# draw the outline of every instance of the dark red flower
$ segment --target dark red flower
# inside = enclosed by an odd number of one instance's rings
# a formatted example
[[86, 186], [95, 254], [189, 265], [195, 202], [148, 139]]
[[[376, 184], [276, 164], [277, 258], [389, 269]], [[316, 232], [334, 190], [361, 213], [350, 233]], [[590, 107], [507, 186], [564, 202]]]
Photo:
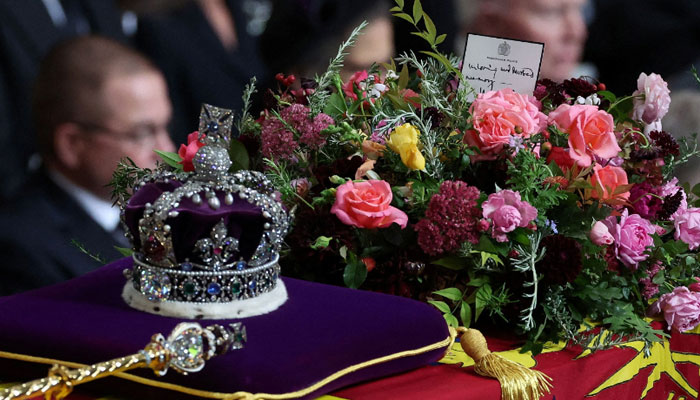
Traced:
[[581, 246], [576, 240], [559, 234], [555, 234], [542, 239], [541, 247], [547, 248], [544, 257], [536, 266], [538, 272], [543, 274], [543, 281], [549, 283], [562, 285], [568, 282], [573, 282], [582, 270], [581, 251]]
[[573, 79], [568, 79], [562, 82], [561, 86], [566, 93], [570, 96], [575, 99], [579, 96], [585, 98], [597, 92], [597, 86], [589, 82], [585, 79], [579, 78], [571, 78]]
[[414, 228], [418, 234], [418, 243], [425, 253], [432, 255], [438, 255], [456, 250], [463, 242], [467, 241], [478, 244], [479, 236], [479, 227], [478, 222], [481, 215], [481, 210], [477, 203], [478, 198], [480, 193], [478, 189], [461, 181], [444, 181], [441, 185], [438, 193], [432, 196], [424, 218], [417, 223]]

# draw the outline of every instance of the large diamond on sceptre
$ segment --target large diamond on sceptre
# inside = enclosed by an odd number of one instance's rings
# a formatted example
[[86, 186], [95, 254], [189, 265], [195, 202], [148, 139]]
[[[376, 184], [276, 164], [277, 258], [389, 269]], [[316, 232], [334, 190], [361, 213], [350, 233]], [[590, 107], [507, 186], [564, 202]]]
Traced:
[[181, 374], [198, 372], [204, 368], [206, 362], [213, 357], [233, 350], [242, 349], [247, 339], [245, 326], [241, 323], [232, 323], [227, 326], [213, 325], [203, 328], [197, 323], [185, 322], [177, 325], [167, 339], [160, 333], [153, 336], [150, 343], [142, 350], [132, 355], [76, 369], [69, 369], [64, 366], [55, 365], [50, 371], [48, 377], [0, 390], [0, 399], [5, 400], [28, 399], [43, 395], [47, 398], [63, 398], [69, 394], [74, 386], [137, 368], [150, 368], [159, 376], [165, 375], [170, 367]]

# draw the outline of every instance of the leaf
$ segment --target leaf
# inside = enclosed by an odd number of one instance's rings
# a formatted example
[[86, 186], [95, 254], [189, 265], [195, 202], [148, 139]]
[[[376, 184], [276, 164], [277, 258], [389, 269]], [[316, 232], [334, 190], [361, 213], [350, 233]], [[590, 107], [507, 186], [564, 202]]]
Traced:
[[477, 320], [486, 306], [490, 302], [492, 294], [492, 290], [489, 284], [485, 284], [479, 288], [476, 293], [475, 306], [475, 321]]
[[158, 150], [152, 150], [157, 154], [158, 154], [165, 163], [170, 166], [177, 169], [182, 170], [183, 166], [179, 162], [183, 160], [177, 153], [171, 152], [166, 152]]
[[333, 239], [332, 237], [322, 236], [318, 236], [320, 237], [317, 237], [314, 243], [309, 246], [314, 250], [322, 249], [327, 247]]
[[235, 171], [244, 170], [248, 170], [250, 161], [248, 153], [243, 143], [235, 139], [231, 139], [229, 153], [232, 163], [232, 170]]
[[462, 270], [468, 266], [469, 264], [468, 260], [462, 257], [456, 256], [447, 256], [432, 262], [432, 264], [439, 265], [446, 268], [457, 271]]
[[404, 10], [401, 7], [395, 6], [393, 7], [389, 10], [389, 11], [393, 13], [394, 12], [400, 12]]
[[433, 292], [433, 294], [439, 295], [444, 297], [450, 300], [457, 301], [461, 299], [462, 297], [462, 293], [459, 289], [452, 287], [453, 288], [448, 288], [436, 291]]
[[403, 10], [404, 6], [404, 0], [395, 0], [396, 4]]
[[593, 187], [589, 181], [585, 180], [577, 179], [570, 183], [568, 187], [570, 189], [592, 189]]
[[437, 37], [435, 41], [435, 45], [438, 45], [442, 43], [445, 39], [447, 35], [446, 34], [442, 34], [438, 36]]
[[418, 24], [420, 20], [424, 13], [423, 12], [422, 6], [420, 2], [420, 0], [414, 0], [412, 14], [413, 12], [413, 18], [415, 22], [415, 24]]
[[457, 73], [459, 72], [444, 55], [435, 52], [429, 51], [421, 51], [421, 53], [428, 55], [434, 58], [438, 61], [442, 63], [450, 72]]
[[472, 313], [470, 305], [465, 301], [461, 301], [460, 312], [460, 318], [464, 327], [467, 328], [470, 326]]
[[367, 270], [365, 264], [360, 261], [355, 261], [347, 264], [344, 271], [343, 275], [343, 279], [346, 286], [350, 288], [357, 289], [365, 280], [367, 276]]
[[134, 252], [133, 250], [134, 249], [115, 246], [113, 247], [123, 256], [127, 257], [131, 257], [132, 256]]
[[427, 33], [428, 32], [424, 32], [420, 31], [422, 32], [411, 32], [412, 35], [418, 36], [429, 42], [429, 37]]
[[344, 113], [346, 112], [347, 108], [344, 98], [340, 94], [336, 92], [331, 95], [324, 109], [324, 113], [336, 119]]
[[409, 72], [408, 68], [406, 64], [405, 63], [402, 67], [399, 77], [398, 84], [398, 89], [400, 90], [406, 88], [408, 84], [409, 80]]
[[435, 43], [436, 32], [436, 28], [433, 22], [427, 14], [423, 14], [424, 20], [424, 24], [425, 24], [428, 35], [428, 42], [432, 45], [436, 44]]
[[341, 257], [345, 260], [347, 259], [347, 255], [348, 251], [347, 247], [344, 245], [339, 249], [339, 253]]
[[494, 244], [493, 243], [486, 235], [482, 235], [476, 248], [477, 249], [486, 252], [493, 253], [497, 253], [498, 251]]
[[625, 193], [631, 190], [631, 188], [635, 186], [635, 184], [622, 184], [615, 188], [615, 189], [612, 194], [615, 195]]
[[607, 100], [612, 104], [617, 100], [615, 94], [609, 91], [598, 91], [597, 94]]
[[411, 16], [405, 13], [394, 13], [393, 16], [396, 17], [403, 19], [407, 21], [412, 24], [414, 24], [413, 18], [411, 18]]
[[481, 256], [481, 265], [482, 267], [486, 267], [488, 263], [489, 260], [493, 260], [496, 264], [497, 265], [504, 265], [503, 261], [502, 261], [498, 255], [492, 253], [486, 252], [480, 252]]
[[530, 244], [530, 239], [527, 233], [529, 231], [524, 228], [520, 228], [515, 230], [511, 236], [512, 236], [513, 240], [525, 246], [529, 246]]
[[457, 319], [451, 314], [443, 314], [443, 316], [448, 325], [456, 328], [457, 327], [459, 326], [459, 323]]
[[440, 311], [444, 313], [450, 313], [450, 308], [446, 302], [440, 301], [428, 300], [427, 302], [432, 305], [434, 306]]

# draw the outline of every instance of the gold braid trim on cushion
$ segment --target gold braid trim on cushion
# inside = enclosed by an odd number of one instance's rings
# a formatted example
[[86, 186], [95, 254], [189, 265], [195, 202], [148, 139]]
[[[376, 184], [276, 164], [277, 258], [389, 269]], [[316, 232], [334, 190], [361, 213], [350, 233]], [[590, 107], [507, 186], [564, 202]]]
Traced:
[[[171, 390], [199, 397], [230, 400], [260, 400], [265, 399], [272, 400], [297, 398], [307, 395], [344, 376], [365, 368], [402, 358], [418, 355], [442, 348], [449, 349], [456, 339], [456, 331], [450, 328], [450, 336], [441, 341], [416, 349], [408, 350], [380, 357], [347, 367], [334, 373], [312, 385], [294, 392], [278, 394], [238, 392], [232, 393], [225, 393], [201, 390], [133, 375], [128, 373], [119, 372], [112, 376], [146, 385], [163, 389]], [[84, 368], [85, 364], [15, 353], [0, 351], [0, 358], [44, 364], [56, 364], [74, 368]]]

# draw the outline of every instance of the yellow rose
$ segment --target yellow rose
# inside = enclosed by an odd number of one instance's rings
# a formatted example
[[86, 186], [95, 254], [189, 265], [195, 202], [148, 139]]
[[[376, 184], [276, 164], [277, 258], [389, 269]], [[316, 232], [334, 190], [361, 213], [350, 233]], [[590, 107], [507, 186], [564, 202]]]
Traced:
[[418, 148], [419, 140], [418, 141], [419, 131], [412, 125], [407, 123], [396, 128], [390, 135], [387, 145], [394, 151], [399, 154], [403, 163], [411, 170], [425, 170], [425, 160], [422, 154]]

